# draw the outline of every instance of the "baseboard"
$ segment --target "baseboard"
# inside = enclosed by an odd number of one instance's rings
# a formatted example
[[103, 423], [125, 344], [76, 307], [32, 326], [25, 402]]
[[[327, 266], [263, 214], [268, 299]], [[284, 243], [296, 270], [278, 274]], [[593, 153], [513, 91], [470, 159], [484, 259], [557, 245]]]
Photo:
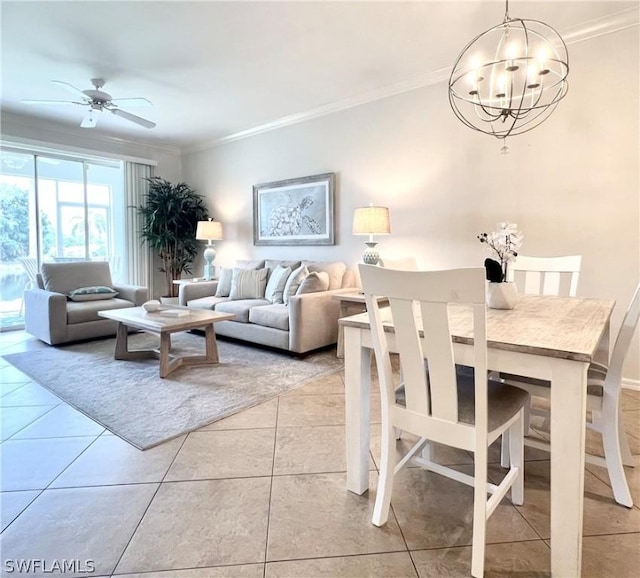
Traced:
[[639, 391], [640, 391], [640, 380], [635, 380], [626, 378], [622, 378], [622, 387], [628, 389]]

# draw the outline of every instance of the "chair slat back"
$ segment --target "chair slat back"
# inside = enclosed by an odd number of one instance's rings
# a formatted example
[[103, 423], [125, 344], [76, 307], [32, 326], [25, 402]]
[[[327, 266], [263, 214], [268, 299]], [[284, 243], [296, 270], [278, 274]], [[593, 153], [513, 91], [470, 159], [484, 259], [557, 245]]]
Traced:
[[629, 306], [623, 320], [614, 345], [605, 380], [605, 390], [617, 389], [621, 387], [623, 367], [634, 334], [637, 328], [640, 317], [640, 284], [638, 284]]
[[582, 255], [551, 257], [536, 257], [519, 255], [509, 268], [510, 272], [510, 281], [515, 281], [522, 293], [526, 294], [564, 296], [576, 296], [581, 265]]
[[28, 257], [24, 258], [18, 258], [23, 267], [30, 281], [34, 287], [37, 286], [37, 277], [38, 271], [37, 266], [37, 262], [35, 258]]
[[[475, 409], [486, 413], [486, 286], [484, 268], [440, 271], [401, 271], [360, 264], [359, 269], [371, 324], [371, 329], [379, 376], [382, 396], [394, 403], [393, 384], [387, 337], [382, 323], [377, 297], [388, 297], [395, 330], [396, 348], [399, 354], [405, 388], [406, 410], [431, 418], [457, 422], [458, 410], [455, 363], [448, 314], [449, 303], [474, 305], [474, 348], [478, 365], [476, 369], [476, 394], [482, 400]], [[429, 375], [428, 383], [424, 365], [424, 359], [428, 359]], [[486, 421], [486, 414], [479, 424]]]

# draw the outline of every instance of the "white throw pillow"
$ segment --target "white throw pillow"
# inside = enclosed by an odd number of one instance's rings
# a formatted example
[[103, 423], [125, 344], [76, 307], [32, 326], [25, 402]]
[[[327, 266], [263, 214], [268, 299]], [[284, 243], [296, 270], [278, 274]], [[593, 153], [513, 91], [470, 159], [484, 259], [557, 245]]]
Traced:
[[326, 291], [329, 286], [329, 274], [326, 272], [311, 272], [303, 281], [297, 290], [296, 295]]
[[217, 297], [228, 297], [230, 293], [233, 274], [233, 268], [220, 268], [220, 272], [219, 276], [218, 283], [215, 295]]
[[265, 299], [269, 300], [272, 304], [279, 303], [283, 303], [283, 294], [286, 283], [291, 273], [291, 268], [278, 265], [271, 274], [267, 283], [265, 293]]
[[257, 270], [253, 269], [246, 269], [234, 268], [233, 273], [229, 298], [230, 300], [251, 299], [259, 299], [264, 297], [268, 269], [265, 268]]
[[302, 281], [308, 276], [309, 272], [305, 265], [302, 265], [291, 273], [285, 285], [283, 296], [283, 301], [285, 305], [288, 305], [289, 299], [291, 296], [295, 295]]

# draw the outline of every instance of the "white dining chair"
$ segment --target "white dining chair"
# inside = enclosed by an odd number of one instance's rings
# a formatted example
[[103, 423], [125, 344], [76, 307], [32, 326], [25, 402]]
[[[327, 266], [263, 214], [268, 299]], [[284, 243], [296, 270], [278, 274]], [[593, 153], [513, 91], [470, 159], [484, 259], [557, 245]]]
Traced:
[[[515, 282], [520, 294], [576, 297], [582, 259], [581, 255], [545, 257], [518, 255], [515, 261], [510, 264], [508, 271], [508, 281]], [[530, 431], [530, 420], [531, 414], [548, 418], [548, 412], [529, 406], [525, 410], [525, 437]], [[502, 441], [502, 453], [501, 464], [505, 467], [509, 462], [507, 433]], [[494, 379], [505, 378], [511, 383], [517, 385], [518, 376], [510, 375], [490, 375]], [[545, 385], [542, 381], [520, 378], [529, 384], [537, 382], [538, 385]], [[524, 445], [529, 443], [527, 436]]]
[[[622, 371], [640, 316], [640, 283], [632, 298], [615, 341], [608, 365], [592, 363], [588, 370], [587, 411], [591, 410], [591, 421], [587, 423], [587, 427], [601, 434], [605, 458], [586, 453], [586, 462], [607, 468], [615, 500], [619, 504], [631, 508], [633, 504], [623, 465], [635, 466], [625, 431], [621, 406]], [[505, 383], [522, 388], [529, 392], [532, 396], [550, 398], [550, 383], [537, 380], [525, 380], [502, 374]], [[525, 437], [525, 445], [548, 451], [551, 445], [544, 441]]]
[[36, 258], [26, 257], [18, 259], [22, 266], [27, 276], [27, 281], [23, 290], [23, 296], [21, 301], [20, 312], [19, 314], [22, 315], [24, 308], [24, 291], [37, 287], [37, 276], [38, 270]]
[[565, 296], [576, 296], [579, 277], [581, 266], [582, 256], [578, 255], [551, 257], [539, 257], [519, 255], [509, 267], [509, 281], [515, 281], [520, 293], [527, 294]]
[[[381, 394], [382, 442], [379, 481], [372, 522], [377, 526], [383, 526], [388, 518], [395, 474], [413, 459], [426, 469], [472, 486], [474, 491], [472, 554], [472, 576], [483, 577], [487, 520], [510, 489], [513, 503], [523, 504], [523, 409], [530, 395], [520, 389], [487, 380], [487, 368], [485, 272], [483, 268], [442, 271], [401, 271], [360, 264], [359, 268], [369, 316]], [[449, 304], [470, 305], [473, 311], [474, 371], [457, 374], [448, 316]], [[470, 476], [427, 459], [415, 458], [431, 441], [474, 452], [474, 475]], [[506, 430], [510, 431], [510, 470], [499, 485], [487, 483], [488, 447]], [[395, 427], [420, 436], [420, 440], [396, 463]], [[395, 347], [390, 346], [390, 335], [384, 331], [377, 295], [388, 297], [395, 328]], [[395, 388], [390, 352], [398, 351], [404, 374], [404, 396], [398, 396]], [[425, 358], [429, 364], [429, 372], [425, 372]]]

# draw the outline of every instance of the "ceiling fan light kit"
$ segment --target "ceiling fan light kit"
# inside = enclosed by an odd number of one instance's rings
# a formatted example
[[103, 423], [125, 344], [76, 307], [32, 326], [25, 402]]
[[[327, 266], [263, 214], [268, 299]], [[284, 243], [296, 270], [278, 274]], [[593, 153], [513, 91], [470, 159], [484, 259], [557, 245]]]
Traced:
[[103, 79], [95, 78], [90, 80], [94, 89], [81, 90], [65, 81], [52, 80], [52, 82], [71, 92], [78, 99], [70, 101], [46, 100], [23, 100], [22, 102], [30, 104], [51, 104], [55, 105], [70, 104], [90, 107], [80, 125], [83, 128], [94, 128], [97, 124], [97, 113], [106, 111], [148, 129], [156, 127], [155, 123], [121, 109], [120, 106], [128, 106], [147, 107], [153, 104], [147, 99], [142, 97], [119, 99], [113, 99], [111, 95], [101, 90], [105, 83]]
[[[559, 33], [550, 26], [540, 21], [509, 17], [509, 2], [506, 0], [505, 15], [503, 22], [481, 33], [468, 43], [456, 60], [448, 84], [450, 105], [457, 118], [468, 127], [503, 140], [508, 137], [525, 133], [538, 126], [548, 118], [568, 91], [569, 58], [566, 45]], [[501, 150], [502, 154], [509, 152], [505, 144]]]

